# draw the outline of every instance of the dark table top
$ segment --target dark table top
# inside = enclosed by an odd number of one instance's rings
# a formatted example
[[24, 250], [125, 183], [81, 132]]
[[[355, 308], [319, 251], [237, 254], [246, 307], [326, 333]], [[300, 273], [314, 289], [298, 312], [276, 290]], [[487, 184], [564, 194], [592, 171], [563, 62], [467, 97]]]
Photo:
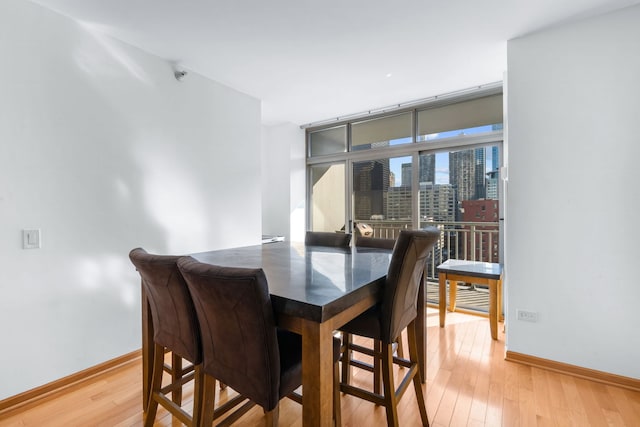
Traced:
[[374, 294], [379, 297], [387, 272], [391, 254], [391, 250], [372, 248], [336, 248], [313, 246], [306, 246], [301, 243], [277, 242], [268, 244], [204, 252], [190, 255], [199, 261], [217, 265], [235, 267], [262, 268], [267, 278], [273, 306], [276, 312], [320, 322], [324, 321], [364, 298]]
[[492, 279], [499, 279], [502, 273], [502, 265], [495, 263], [489, 263], [485, 262], [461, 260], [450, 259], [436, 267], [437, 272], [442, 272], [454, 274], [462, 274], [474, 277], [482, 277]]

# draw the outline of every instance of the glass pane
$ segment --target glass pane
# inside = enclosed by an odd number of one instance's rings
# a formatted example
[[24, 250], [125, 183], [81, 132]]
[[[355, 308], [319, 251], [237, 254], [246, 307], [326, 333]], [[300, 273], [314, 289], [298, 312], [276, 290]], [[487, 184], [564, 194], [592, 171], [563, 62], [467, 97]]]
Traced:
[[326, 129], [310, 133], [309, 136], [309, 148], [310, 146], [309, 155], [310, 157], [337, 153], [346, 152], [346, 126], [340, 126], [334, 128]]
[[[421, 175], [419, 195], [420, 227], [435, 226], [442, 230], [441, 239], [435, 245], [427, 266], [427, 301], [434, 303], [439, 302], [436, 266], [449, 259], [464, 259], [491, 262], [499, 262], [499, 237], [498, 230], [499, 202], [498, 198], [499, 162], [499, 147], [489, 147], [451, 152], [420, 154], [420, 165]], [[482, 286], [471, 283], [451, 282], [447, 286], [456, 286], [458, 290], [456, 303], [458, 307], [484, 312], [489, 312], [488, 291]]]
[[499, 150], [497, 146], [450, 152], [420, 155], [421, 180], [419, 193], [420, 227], [435, 225], [443, 230], [444, 239], [443, 246], [437, 253], [436, 265], [449, 258], [493, 262], [499, 262], [498, 231], [499, 209], [498, 191], [499, 175]]
[[494, 95], [488, 97], [480, 98], [443, 106], [426, 109], [417, 113], [418, 127], [417, 141], [425, 141], [455, 136], [465, 135], [502, 129], [503, 115], [502, 95]]
[[311, 182], [312, 186], [311, 201], [311, 229], [314, 231], [328, 231], [332, 232], [337, 231], [344, 230], [345, 220], [345, 164], [333, 164], [331, 165], [315, 165], [311, 166]]
[[382, 147], [393, 145], [412, 143], [412, 112], [402, 114], [359, 122], [354, 123], [351, 128], [352, 134], [352, 150], [354, 151]]
[[353, 203], [354, 233], [369, 236], [387, 238], [395, 238], [401, 229], [411, 228], [412, 224], [412, 159], [409, 155], [405, 157], [389, 158], [353, 163]]

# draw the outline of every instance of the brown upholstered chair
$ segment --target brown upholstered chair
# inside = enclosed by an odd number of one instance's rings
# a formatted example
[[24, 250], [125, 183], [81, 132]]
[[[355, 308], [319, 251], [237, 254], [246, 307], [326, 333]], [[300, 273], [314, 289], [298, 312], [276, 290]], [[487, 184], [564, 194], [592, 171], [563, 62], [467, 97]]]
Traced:
[[[256, 403], [266, 411], [266, 426], [277, 426], [279, 402], [286, 395], [301, 403], [301, 396], [293, 394], [302, 382], [302, 340], [300, 335], [280, 329], [276, 325], [266, 278], [262, 269], [224, 267], [201, 263], [190, 257], [179, 259], [178, 266], [186, 281], [192, 296], [200, 325], [203, 353], [204, 388], [202, 425], [211, 426], [211, 407], [215, 399], [215, 377], [251, 401], [217, 425], [229, 425]], [[334, 343], [334, 399], [338, 399], [334, 416], [339, 426], [340, 420], [338, 365], [340, 346], [339, 341]]]
[[347, 233], [329, 232], [321, 232], [307, 231], [305, 237], [305, 245], [316, 246], [339, 247], [349, 247], [350, 245], [352, 235]]
[[[152, 426], [156, 415], [158, 403], [160, 404], [187, 426], [196, 426], [199, 422], [201, 403], [201, 393], [202, 375], [200, 369], [202, 355], [198, 323], [190, 294], [176, 264], [179, 257], [148, 254], [143, 248], [132, 249], [129, 255], [130, 259], [140, 274], [149, 302], [154, 330], [154, 355], [152, 380], [149, 399], [146, 408], [145, 426]], [[188, 414], [181, 406], [183, 385], [194, 378], [193, 415]], [[170, 370], [172, 378], [170, 385], [161, 387], [164, 370]], [[172, 351], [172, 364], [170, 368], [164, 365], [165, 350]], [[183, 358], [192, 364], [185, 369], [181, 369]], [[166, 396], [171, 393], [171, 400]]]
[[[343, 351], [348, 351], [347, 359], [351, 362], [342, 368], [342, 383], [350, 383], [351, 365], [374, 373], [373, 388], [374, 392], [379, 394], [382, 392], [381, 363], [380, 358], [374, 358], [373, 365], [359, 360], [352, 359], [352, 351], [349, 350], [349, 347], [352, 342], [352, 338], [350, 334], [342, 332]], [[371, 248], [392, 250], [397, 239], [391, 239], [360, 236], [356, 236], [354, 245], [358, 248]], [[399, 335], [396, 343], [396, 353], [399, 358], [404, 358], [403, 344], [402, 335]], [[380, 349], [380, 342], [374, 341], [374, 348]]]
[[[169, 256], [149, 254], [142, 248], [137, 248], [130, 251], [129, 258], [139, 272], [148, 298], [154, 330], [154, 357], [149, 400], [146, 404], [145, 426], [152, 426], [157, 412], [157, 405], [161, 405], [187, 426], [197, 426], [201, 415], [203, 375], [200, 368], [202, 353], [199, 326], [190, 293], [177, 265], [178, 256]], [[182, 386], [194, 379], [193, 408], [192, 414], [187, 413], [182, 407]], [[237, 396], [217, 407], [213, 417], [217, 418], [235, 407], [246, 398]], [[163, 372], [167, 371], [171, 376], [171, 383], [162, 387]], [[164, 364], [165, 352], [171, 352], [171, 365]], [[191, 363], [183, 369], [183, 359]], [[227, 387], [220, 382], [221, 389]], [[171, 393], [171, 400], [166, 396]]]
[[[344, 383], [340, 384], [342, 391], [386, 407], [388, 426], [398, 426], [397, 402], [406, 390], [412, 380], [414, 386], [423, 426], [428, 426], [428, 422], [418, 363], [418, 351], [416, 342], [415, 319], [417, 315], [417, 309], [425, 309], [417, 306], [418, 290], [429, 252], [440, 236], [440, 231], [433, 227], [420, 231], [402, 230], [394, 247], [381, 302], [340, 328], [341, 331], [370, 338], [381, 344], [379, 349], [369, 349], [349, 343], [348, 351], [343, 352], [342, 362], [343, 369], [348, 368], [350, 361], [349, 354], [351, 350], [368, 354], [381, 360], [384, 394], [374, 393]], [[393, 357], [393, 344], [406, 327], [409, 351], [409, 360]], [[409, 369], [401, 383], [396, 391], [393, 371], [394, 362]]]

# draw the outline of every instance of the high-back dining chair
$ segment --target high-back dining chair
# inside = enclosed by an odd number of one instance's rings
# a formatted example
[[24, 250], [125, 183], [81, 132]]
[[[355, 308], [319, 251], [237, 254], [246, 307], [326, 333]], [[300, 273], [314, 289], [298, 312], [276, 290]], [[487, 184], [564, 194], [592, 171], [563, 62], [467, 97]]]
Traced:
[[[349, 350], [363, 352], [381, 360], [384, 394], [367, 392], [345, 382], [340, 385], [342, 391], [386, 407], [388, 426], [398, 426], [397, 403], [412, 381], [413, 383], [423, 426], [429, 426], [428, 422], [418, 363], [418, 352], [416, 340], [415, 321], [418, 309], [424, 309], [421, 304], [418, 308], [418, 290], [430, 250], [439, 239], [440, 231], [434, 227], [419, 231], [401, 230], [394, 247], [383, 291], [383, 297], [381, 302], [340, 328], [344, 332], [370, 338], [381, 343], [381, 348], [373, 350], [349, 343]], [[409, 351], [409, 360], [393, 356], [393, 344], [406, 327]], [[400, 387], [396, 391], [393, 371], [393, 363], [406, 367], [408, 371], [400, 383]], [[350, 362], [349, 351], [344, 351], [342, 361], [343, 369], [348, 368]]]
[[[201, 394], [202, 375], [200, 369], [202, 356], [199, 327], [193, 303], [185, 282], [177, 267], [179, 257], [149, 254], [142, 247], [131, 250], [129, 257], [139, 273], [149, 302], [154, 332], [154, 356], [149, 400], [146, 404], [145, 426], [152, 426], [156, 415], [158, 404], [160, 404], [187, 426], [198, 426], [201, 404]], [[194, 386], [193, 413], [189, 414], [181, 406], [183, 384], [195, 378]], [[162, 388], [163, 373], [166, 369], [164, 363], [165, 349], [172, 351], [171, 383]], [[190, 367], [182, 370], [182, 358], [191, 363]], [[170, 392], [172, 396], [171, 401], [167, 396]]]
[[345, 248], [350, 246], [351, 239], [352, 235], [348, 233], [325, 232], [321, 232], [307, 231], [305, 237], [305, 245], [319, 246], [332, 247], [341, 247]]
[[[352, 359], [352, 351], [349, 349], [352, 343], [352, 335], [346, 332], [342, 332], [343, 351], [348, 351], [346, 356], [351, 363], [343, 365], [341, 382], [348, 384], [350, 382], [351, 372], [351, 365], [374, 373], [373, 388], [374, 392], [380, 394], [382, 385], [381, 370], [381, 360], [375, 357], [372, 365], [361, 360]], [[357, 248], [376, 248], [392, 250], [397, 239], [391, 239], [360, 236], [356, 236], [354, 243]], [[402, 335], [399, 335], [396, 343], [396, 353], [400, 358], [404, 358], [403, 344]], [[374, 341], [374, 349], [380, 349], [380, 341]]]
[[[301, 403], [300, 396], [291, 395], [302, 383], [302, 340], [300, 335], [278, 328], [275, 321], [266, 277], [262, 269], [224, 267], [201, 263], [189, 256], [179, 260], [178, 265], [186, 281], [194, 301], [202, 338], [204, 383], [202, 425], [211, 426], [211, 407], [215, 399], [215, 377], [219, 380], [246, 397], [251, 401], [222, 422], [226, 424], [236, 420], [254, 404], [260, 405], [265, 411], [265, 426], [278, 426], [279, 400], [288, 396]], [[339, 341], [334, 346], [334, 417], [338, 426], [340, 421], [338, 365], [339, 355]]]

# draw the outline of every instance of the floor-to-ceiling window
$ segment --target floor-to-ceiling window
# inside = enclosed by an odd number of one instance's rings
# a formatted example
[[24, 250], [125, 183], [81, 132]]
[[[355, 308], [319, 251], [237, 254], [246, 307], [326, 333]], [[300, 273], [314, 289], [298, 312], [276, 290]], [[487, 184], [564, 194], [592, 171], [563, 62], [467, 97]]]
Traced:
[[436, 265], [450, 258], [500, 262], [501, 181], [499, 177], [503, 136], [502, 117], [502, 86], [494, 86], [456, 96], [437, 97], [427, 101], [372, 114], [368, 113], [346, 120], [307, 127], [308, 198], [309, 204], [308, 229], [353, 233], [356, 239], [360, 235], [393, 238], [402, 230], [436, 226], [443, 231], [441, 240], [434, 249], [427, 273], [434, 279]]
[[347, 124], [325, 127], [308, 134], [307, 158], [321, 159], [319, 163], [309, 165], [307, 173], [307, 190], [310, 208], [308, 212], [308, 229], [315, 231], [345, 231], [347, 218], [346, 195], [346, 158], [341, 158], [336, 161], [331, 161], [331, 156], [347, 153]]

